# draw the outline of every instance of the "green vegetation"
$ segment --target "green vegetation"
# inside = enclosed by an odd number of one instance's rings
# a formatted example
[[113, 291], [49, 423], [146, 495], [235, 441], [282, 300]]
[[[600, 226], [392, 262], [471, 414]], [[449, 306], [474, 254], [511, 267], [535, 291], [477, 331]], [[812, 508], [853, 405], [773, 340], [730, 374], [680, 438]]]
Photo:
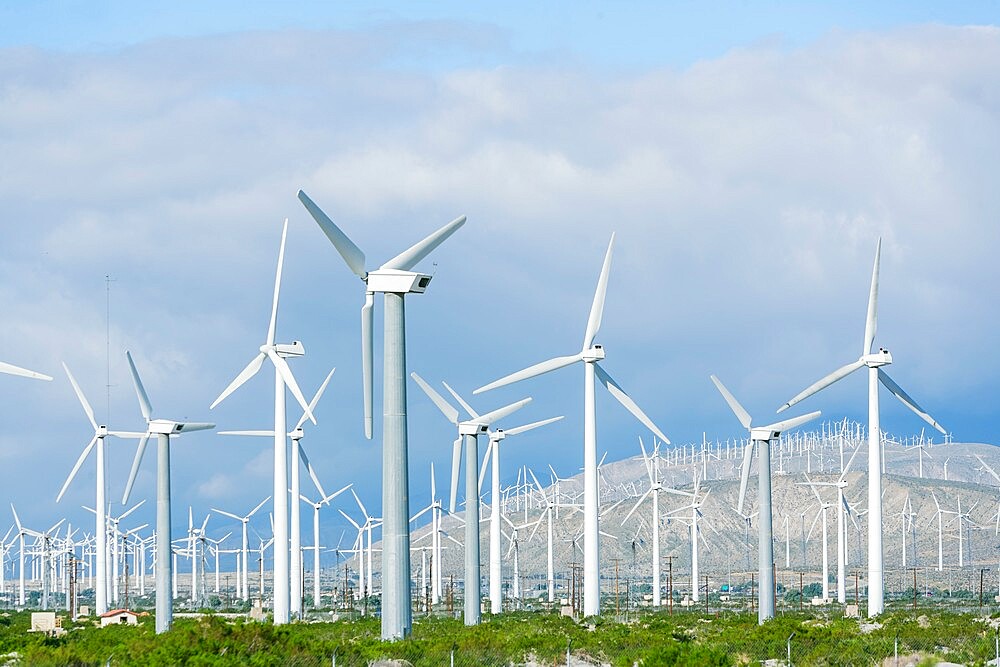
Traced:
[[603, 618], [579, 623], [552, 613], [515, 613], [489, 619], [479, 627], [466, 628], [455, 619], [417, 617], [412, 638], [392, 644], [380, 641], [378, 618], [281, 626], [225, 618], [210, 614], [198, 619], [177, 619], [173, 631], [156, 637], [151, 616], [137, 627], [115, 626], [99, 630], [90, 621], [67, 625], [68, 633], [57, 638], [28, 633], [30, 613], [0, 614], [0, 665], [174, 665], [327, 666], [336, 655], [336, 665], [366, 665], [379, 659], [398, 658], [417, 666], [448, 665], [454, 649], [455, 665], [519, 665], [531, 660], [540, 665], [564, 665], [567, 647], [576, 659], [615, 666], [649, 665], [714, 666], [757, 664], [764, 659], [784, 659], [790, 634], [794, 665], [868, 665], [892, 656], [897, 640], [900, 655], [915, 656], [919, 662], [935, 656], [962, 664], [983, 665], [994, 657], [996, 632], [986, 620], [963, 614], [925, 611], [887, 614], [871, 627], [850, 618], [812, 614], [787, 614], [759, 627], [751, 614], [643, 614], [626, 624]]

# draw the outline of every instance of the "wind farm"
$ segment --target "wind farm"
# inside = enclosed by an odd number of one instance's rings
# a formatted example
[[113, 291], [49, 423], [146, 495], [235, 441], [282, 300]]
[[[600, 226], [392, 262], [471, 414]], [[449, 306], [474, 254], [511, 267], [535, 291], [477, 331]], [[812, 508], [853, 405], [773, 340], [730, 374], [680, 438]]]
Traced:
[[995, 405], [1000, 373], [992, 332], [1000, 325], [991, 157], [1000, 151], [994, 77], [1000, 34], [981, 9], [888, 8], [881, 24], [870, 9], [773, 35], [735, 6], [733, 35], [720, 36], [690, 8], [573, 8], [573, 25], [551, 7], [532, 7], [533, 19], [465, 8], [317, 9], [315, 24], [285, 6], [268, 19], [252, 6], [240, 24], [164, 23], [148, 37], [108, 33], [75, 47], [55, 20], [45, 35], [22, 35], [18, 16], [0, 39], [0, 139], [5, 155], [0, 190], [10, 221], [1, 251], [0, 498], [9, 512], [0, 532], [0, 663], [165, 664], [215, 659], [224, 664], [589, 664], [812, 664], [951, 659], [962, 665], [1000, 661], [993, 618], [1000, 613], [1000, 443]]

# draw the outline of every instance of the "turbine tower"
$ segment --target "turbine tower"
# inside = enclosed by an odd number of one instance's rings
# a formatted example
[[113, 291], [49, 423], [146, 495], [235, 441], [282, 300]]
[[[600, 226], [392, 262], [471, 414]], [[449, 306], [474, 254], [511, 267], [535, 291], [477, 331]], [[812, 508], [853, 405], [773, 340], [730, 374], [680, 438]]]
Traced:
[[288, 365], [286, 358], [304, 356], [304, 346], [298, 341], [288, 344], [275, 344], [277, 312], [288, 222], [286, 218], [283, 228], [274, 288], [270, 321], [265, 342], [259, 349], [258, 353], [211, 405], [211, 410], [260, 370], [266, 357], [271, 361], [275, 369], [274, 432], [273, 512], [274, 528], [273, 572], [274, 606], [274, 624], [285, 624], [289, 622], [290, 614], [289, 520], [288, 464], [286, 446], [286, 424], [285, 393], [286, 385], [303, 408], [307, 417], [315, 424], [315, 419]]
[[383, 293], [385, 302], [383, 384], [383, 571], [381, 637], [387, 640], [401, 639], [409, 635], [412, 630], [408, 485], [408, 454], [406, 406], [405, 295], [424, 293], [433, 276], [412, 272], [417, 264], [466, 222], [465, 215], [457, 218], [373, 271], [366, 271], [364, 254], [301, 189], [298, 197], [350, 268], [365, 284], [365, 302], [361, 311], [362, 361], [365, 435], [371, 440], [373, 421], [373, 390], [372, 386], [373, 348], [373, 310], [375, 293]]
[[761, 625], [775, 614], [772, 521], [771, 472], [770, 454], [771, 442], [779, 437], [781, 433], [821, 416], [819, 411], [764, 426], [753, 426], [751, 416], [715, 375], [710, 375], [711, 379], [739, 421], [750, 433], [750, 441], [744, 449], [737, 512], [742, 515], [746, 489], [748, 483], [753, 451], [756, 447], [758, 454], [758, 503], [759, 507], [758, 530], [759, 535], [758, 558], [759, 603], [758, 610], [758, 621]]
[[154, 419], [150, 402], [130, 354], [127, 350], [126, 355], [143, 417], [146, 421], [147, 427], [139, 443], [122, 501], [123, 505], [127, 504], [149, 437], [153, 435], [157, 436], [157, 514], [155, 551], [156, 563], [156, 579], [155, 630], [158, 635], [170, 629], [172, 622], [171, 569], [172, 565], [171, 546], [170, 446], [170, 435], [214, 428], [212, 423], [187, 423], [164, 419]]
[[779, 413], [861, 368], [868, 367], [869, 426], [868, 433], [868, 508], [869, 512], [868, 531], [868, 617], [880, 615], [884, 610], [882, 503], [882, 470], [881, 435], [879, 415], [878, 385], [879, 381], [899, 400], [922, 419], [943, 434], [948, 432], [914, 401], [882, 368], [892, 363], [892, 357], [887, 349], [880, 347], [878, 352], [871, 352], [877, 329], [877, 308], [881, 239], [877, 243], [872, 275], [862, 353], [859, 359], [843, 366], [805, 389], [778, 409]]
[[593, 343], [601, 324], [614, 241], [612, 233], [593, 301], [581, 351], [572, 355], [553, 358], [509, 375], [476, 389], [473, 393], [478, 394], [495, 388], [540, 375], [579, 362], [584, 362], [584, 534], [583, 611], [585, 616], [594, 616], [600, 613], [600, 563], [599, 554], [600, 526], [598, 488], [595, 379], [599, 380], [612, 395], [643, 424], [667, 445], [670, 441], [652, 421], [597, 362], [605, 358], [603, 346]]

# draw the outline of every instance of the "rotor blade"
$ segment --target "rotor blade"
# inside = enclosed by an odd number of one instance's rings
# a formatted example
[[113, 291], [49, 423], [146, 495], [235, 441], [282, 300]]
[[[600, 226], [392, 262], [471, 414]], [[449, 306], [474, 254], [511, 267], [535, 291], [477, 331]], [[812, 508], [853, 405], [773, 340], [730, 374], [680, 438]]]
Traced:
[[488, 426], [497, 421], [511, 414], [531, 402], [532, 399], [529, 397], [516, 402], [493, 411], [474, 419], [475, 423]]
[[811, 481], [808, 476], [808, 474], [803, 474], [806, 480], [809, 487], [812, 491], [822, 507], [824, 504], [823, 500], [822, 500], [816, 487]]
[[297, 195], [299, 199], [318, 224], [342, 257], [351, 271], [364, 280], [367, 275], [365, 268], [365, 255], [347, 236], [303, 191], [299, 190]]
[[869, 354], [876, 334], [877, 326], [877, 315], [878, 283], [880, 259], [881, 238], [879, 238], [877, 244], [873, 268], [869, 299], [868, 304], [864, 340], [864, 345], [862, 355]]
[[0, 372], [30, 378], [51, 381], [52, 377], [47, 375], [26, 369], [4, 362], [0, 362]]
[[383, 264], [379, 269], [393, 269], [405, 271], [409, 271], [424, 258], [466, 222], [466, 216], [460, 216], [442, 227], [395, 257]]
[[243, 517], [238, 516], [232, 513], [228, 512], [215, 508], [210, 508], [215, 512], [232, 518], [241, 521], [243, 520]]
[[862, 446], [856, 447], [854, 452], [851, 456], [840, 477], [840, 480], [843, 481], [848, 473], [854, 460], [859, 452], [862, 450]]
[[257, 437], [274, 437], [274, 430], [238, 430], [236, 431], [220, 431], [216, 434], [221, 435], [252, 436]]
[[146, 392], [143, 386], [133, 360], [129, 351], [126, 351], [126, 354], [140, 406], [143, 416], [148, 422], [151, 418], [152, 408]]
[[95, 434], [90, 442], [84, 449], [70, 473], [60, 491], [57, 497], [56, 502], [60, 501], [71, 482], [98, 440], [99, 436]]
[[195, 422], [177, 423], [177, 432], [189, 432], [214, 429], [217, 425], [213, 423]]
[[125, 489], [122, 502], [124, 505], [128, 501], [144, 452], [150, 434], [148, 432], [139, 442], [130, 473]]
[[459, 414], [457, 409], [449, 403], [415, 372], [410, 372], [411, 377], [432, 401], [446, 418], [453, 424], [458, 424]]
[[207, 526], [208, 521], [210, 517], [210, 514], [207, 514], [200, 529], [200, 530], [203, 535], [205, 531]]
[[341, 494], [349, 489], [353, 487], [353, 482], [332, 493], [324, 497], [320, 502], [321, 503], [329, 505], [330, 502]]
[[364, 416], [365, 435], [368, 440], [372, 439], [373, 429], [373, 318], [374, 294], [366, 292], [366, 300], [361, 310], [361, 328]]
[[252, 510], [246, 515], [247, 520], [251, 517], [267, 503], [271, 499], [270, 495], [263, 500]]
[[128, 510], [117, 517], [119, 521], [123, 519], [143, 505], [146, 501], [145, 498], [137, 503]]
[[266, 353], [280, 374], [284, 382], [305, 412], [306, 415], [313, 424], [316, 424], [316, 420], [289, 367], [286, 360], [277, 354], [273, 347], [267, 349]]
[[300, 442], [299, 447], [299, 453], [301, 461], [305, 466], [310, 477], [319, 492], [319, 497], [322, 498], [326, 496], [326, 492], [322, 486], [317, 474], [312, 465], [304, 449]]
[[821, 411], [815, 411], [810, 413], [786, 420], [785, 420], [763, 427], [779, 433], [790, 430], [821, 416]]
[[[314, 411], [317, 405], [334, 373], [337, 368], [332, 368], [331, 370], [309, 404], [311, 411]], [[294, 430], [301, 428], [308, 416], [304, 413], [297, 423]]]
[[784, 404], [776, 411], [779, 413], [844, 377], [864, 366], [863, 358], [845, 365], [838, 369], [811, 385]]
[[430, 484], [431, 496], [432, 502], [436, 500], [436, 484], [435, 477], [434, 464], [435, 463], [431, 462], [430, 467]]
[[478, 394], [503, 386], [549, 372], [553, 371], [572, 364], [582, 359], [582, 355], [578, 353], [573, 355], [558, 357], [544, 361], [506, 376], [474, 390], [472, 394]]
[[337, 509], [356, 529], [356, 530], [361, 531], [361, 525], [356, 522], [347, 514], [343, 510]]
[[273, 296], [271, 314], [266, 341], [266, 345], [270, 346], [274, 344], [276, 326], [276, 322], [280, 291], [280, 287], [282, 272], [288, 225], [287, 217], [284, 222], [279, 252]]
[[352, 488], [351, 492], [358, 505], [361, 510], [367, 521], [369, 514], [356, 492]]
[[545, 494], [544, 489], [531, 469], [529, 468], [528, 470], [535, 484], [538, 489], [540, 494], [545, 498]]
[[653, 422], [625, 392], [611, 376], [598, 364], [594, 362], [594, 368], [598, 379], [618, 401], [644, 425], [648, 428], [666, 444], [670, 444], [669, 440]]
[[484, 457], [483, 463], [480, 470], [478, 481], [478, 491], [481, 496], [482, 492], [482, 488], [487, 468], [487, 464], [490, 460], [490, 455], [492, 451], [493, 447], [497, 446], [497, 442], [491, 438], [487, 447]]
[[741, 466], [740, 486], [737, 507], [738, 513], [742, 514], [745, 498], [746, 491], [748, 484], [752, 459], [752, 454], [754, 445], [754, 441], [750, 440], [744, 449], [744, 454]]
[[460, 436], [453, 442], [452, 463], [449, 512], [454, 513], [456, 510], [457, 495], [462, 454], [462, 437]]
[[515, 435], [561, 420], [565, 417], [562, 416], [559, 416], [539, 421], [505, 430], [504, 431], [508, 436]]
[[634, 505], [630, 511], [626, 514], [621, 523], [623, 526], [625, 523], [631, 516], [645, 499], [649, 496], [653, 489], [650, 487], [639, 499]]
[[81, 404], [86, 414], [94, 429], [97, 430], [98, 426], [95, 420], [94, 413], [92, 408], [65, 362], [63, 362], [62, 365]]
[[11, 503], [11, 508], [15, 519], [15, 523], [19, 531], [23, 531], [23, 527], [20, 521], [13, 503]]
[[265, 353], [261, 352], [252, 359], [247, 365], [209, 407], [213, 409], [227, 397], [259, 371], [265, 358]]
[[447, 390], [459, 403], [471, 417], [476, 418], [480, 416], [465, 400], [447, 384], [447, 382], [442, 381], [442, 383]]
[[1000, 482], [1000, 477], [995, 470], [984, 461], [981, 456], [975, 454], [975, 456], [983, 466], [986, 471], [990, 473], [991, 476], [999, 482]]
[[945, 429], [924, 410], [897, 384], [890, 378], [886, 372], [879, 368], [878, 371], [878, 376], [883, 385], [903, 403], [922, 419], [943, 434], [947, 433]]
[[600, 328], [604, 306], [615, 235], [612, 233], [593, 300], [583, 343], [582, 350], [588, 350], [592, 347], [594, 339]]
[[710, 378], [724, 398], [733, 412], [745, 429], [751, 429], [751, 417], [738, 401], [718, 378], [713, 373]]

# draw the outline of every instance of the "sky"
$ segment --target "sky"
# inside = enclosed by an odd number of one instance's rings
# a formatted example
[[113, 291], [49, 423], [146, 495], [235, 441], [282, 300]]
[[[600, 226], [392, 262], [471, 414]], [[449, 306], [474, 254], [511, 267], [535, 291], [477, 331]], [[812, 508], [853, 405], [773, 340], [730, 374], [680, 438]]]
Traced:
[[[523, 366], [578, 351], [609, 237], [617, 233], [604, 319], [598, 339], [608, 354], [603, 365], [676, 444], [740, 436], [738, 423], [707, 378], [717, 373], [761, 424], [803, 387], [860, 354], [875, 243], [883, 240], [877, 345], [891, 349], [891, 376], [961, 441], [997, 443], [998, 361], [993, 344], [999, 320], [995, 164], [1000, 149], [1000, 35], [997, 3], [522, 3], [237, 3], [11, 2], [0, 5], [0, 305], [0, 360], [54, 375], [52, 383], [0, 376], [0, 485], [27, 525], [42, 528], [65, 516], [76, 525], [93, 525], [80, 505], [94, 502], [94, 463], [89, 460], [58, 507], [54, 498], [92, 432], [60, 365], [70, 366], [101, 420], [120, 430], [142, 427], [123, 352], [131, 349], [158, 417], [217, 422], [219, 429], [270, 428], [274, 387], [267, 367], [217, 408], [208, 407], [265, 341], [282, 221], [290, 219], [277, 338], [303, 341], [307, 354], [291, 366], [309, 396], [334, 366], [337, 370], [303, 442], [328, 492], [351, 482], [373, 513], [380, 507], [381, 298], [376, 305], [376, 434], [370, 443], [362, 431], [358, 318], [363, 288], [294, 196], [302, 187], [378, 265], [460, 214], [469, 221], [417, 268], [435, 276], [426, 294], [407, 297], [407, 368], [464, 393]], [[215, 507], [243, 514], [271, 492], [270, 443], [199, 433], [175, 441], [173, 463], [175, 527]], [[582, 464], [582, 368], [567, 369], [469, 399], [481, 412], [532, 395], [507, 426], [565, 414], [566, 420], [505, 442], [502, 478], [511, 483], [520, 464], [574, 474]], [[411, 506], [414, 512], [429, 503], [429, 463], [436, 465], [438, 489], [446, 488], [454, 430], [412, 382], [409, 386]], [[612, 460], [634, 455], [647, 432], [603, 390], [598, 390], [598, 449]], [[866, 383], [857, 373], [800, 406], [866, 421]], [[108, 488], [115, 515], [134, 450], [132, 442], [110, 441]], [[883, 391], [883, 427], [892, 433], [917, 434], [924, 424]], [[154, 459], [146, 458], [134, 499], [153, 498]], [[325, 510], [324, 541], [333, 546], [345, 522]], [[217, 536], [237, 526], [215, 516], [208, 531]], [[151, 501], [129, 518], [153, 523]], [[301, 415], [289, 397], [289, 422]]]

